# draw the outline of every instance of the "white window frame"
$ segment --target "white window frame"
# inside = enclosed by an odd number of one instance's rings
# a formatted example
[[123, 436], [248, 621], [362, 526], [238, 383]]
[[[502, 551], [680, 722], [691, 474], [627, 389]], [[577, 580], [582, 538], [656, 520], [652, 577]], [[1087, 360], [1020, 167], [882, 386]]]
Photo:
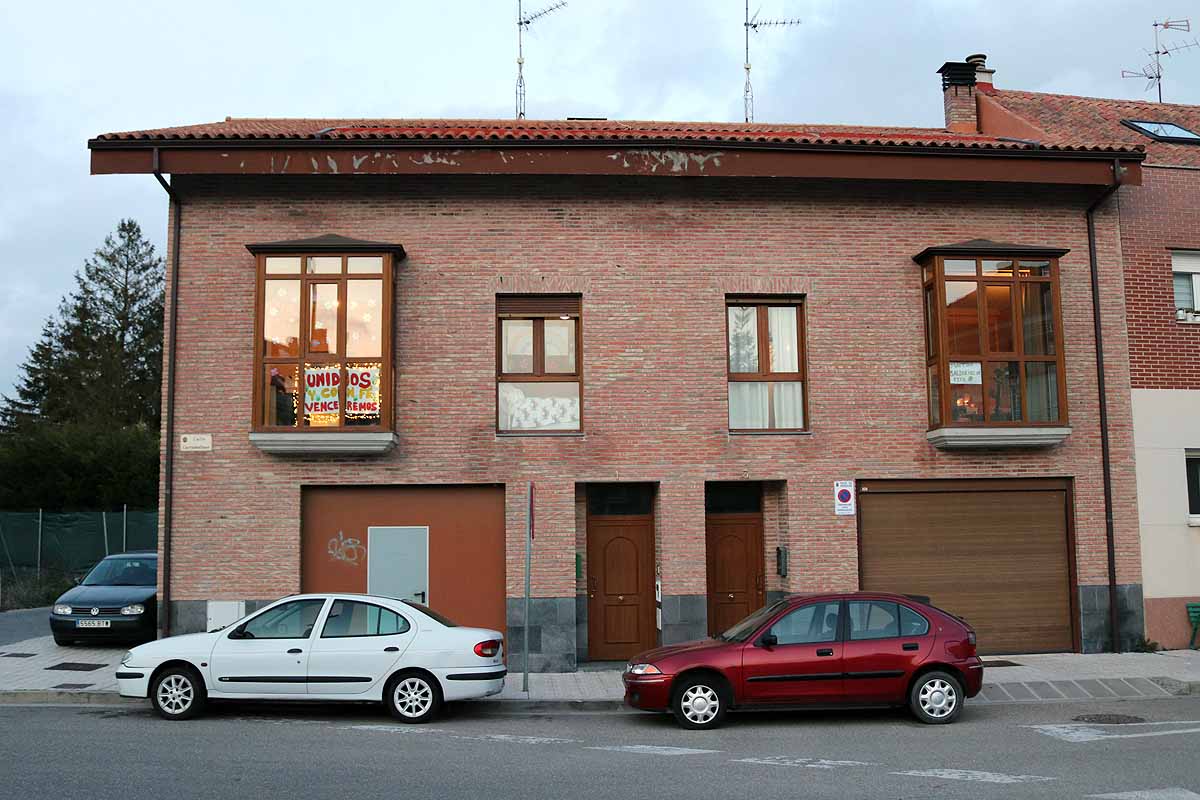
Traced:
[[[1200, 306], [1200, 251], [1175, 250], [1171, 252], [1172, 258], [1172, 300], [1174, 304], [1174, 276], [1178, 274], [1191, 274], [1193, 298], [1193, 306]], [[1177, 321], [1195, 323], [1200, 322], [1200, 309], [1196, 308], [1188, 309], [1180, 309], [1176, 308], [1176, 317]]]

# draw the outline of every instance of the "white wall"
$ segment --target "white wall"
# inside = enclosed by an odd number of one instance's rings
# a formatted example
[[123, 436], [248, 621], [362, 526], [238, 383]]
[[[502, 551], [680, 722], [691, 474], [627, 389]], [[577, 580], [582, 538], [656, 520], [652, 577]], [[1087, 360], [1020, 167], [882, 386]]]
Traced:
[[1185, 456], [1187, 450], [1200, 451], [1200, 391], [1182, 390], [1133, 390], [1133, 413], [1143, 572], [1143, 591], [1146, 598], [1200, 596], [1200, 527], [1189, 527]]

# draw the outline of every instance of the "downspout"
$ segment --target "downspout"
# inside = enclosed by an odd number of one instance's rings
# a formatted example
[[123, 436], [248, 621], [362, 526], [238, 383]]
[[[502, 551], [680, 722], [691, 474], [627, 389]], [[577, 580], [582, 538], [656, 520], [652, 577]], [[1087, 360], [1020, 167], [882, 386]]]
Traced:
[[167, 327], [166, 374], [166, 403], [164, 429], [165, 445], [163, 467], [163, 516], [161, 572], [162, 576], [162, 595], [159, 607], [159, 626], [162, 638], [170, 635], [171, 540], [173, 501], [175, 370], [179, 271], [181, 238], [181, 219], [182, 205], [179, 197], [160, 171], [159, 148], [155, 147], [153, 151], [153, 174], [168, 195], [173, 213], [171, 242], [170, 289], [170, 304], [169, 323]]
[[1094, 212], [1120, 188], [1125, 171], [1118, 159], [1113, 162], [1112, 182], [1105, 190], [1086, 210], [1095, 347], [1096, 354], [1104, 500], [1108, 578], [1109, 624], [1112, 652], [1121, 652], [1120, 627], [1117, 599], [1117, 583], [1115, 559], [1115, 544], [1112, 485], [1111, 449], [1109, 431], [1099, 281]]

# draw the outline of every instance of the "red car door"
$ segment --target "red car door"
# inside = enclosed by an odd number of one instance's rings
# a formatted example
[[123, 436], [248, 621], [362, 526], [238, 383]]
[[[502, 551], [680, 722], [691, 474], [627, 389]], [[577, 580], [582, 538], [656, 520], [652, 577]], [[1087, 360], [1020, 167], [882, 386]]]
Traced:
[[931, 653], [934, 639], [929, 622], [921, 615], [904, 605], [885, 600], [862, 600], [847, 602], [848, 632], [843, 651], [843, 667], [845, 675], [845, 692], [848, 702], [899, 702], [904, 701], [909, 679], [913, 672]]
[[747, 643], [743, 650], [743, 696], [748, 703], [766, 704], [817, 703], [835, 703], [841, 701], [843, 694], [842, 644], [840, 640], [840, 600], [810, 602], [792, 607], [775, 620], [766, 631]]

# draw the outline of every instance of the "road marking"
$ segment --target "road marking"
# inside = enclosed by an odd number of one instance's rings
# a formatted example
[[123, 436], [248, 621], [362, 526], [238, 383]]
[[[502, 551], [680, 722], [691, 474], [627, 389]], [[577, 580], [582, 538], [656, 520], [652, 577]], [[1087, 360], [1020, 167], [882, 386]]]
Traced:
[[1104, 800], [1200, 800], [1200, 795], [1182, 788], [1174, 787], [1169, 788], [1150, 790], [1142, 790], [1118, 793], [1095, 795], [1087, 796], [1093, 798], [1098, 798]]
[[983, 771], [952, 769], [931, 769], [894, 772], [890, 774], [918, 777], [927, 777], [956, 780], [982, 782], [1000, 784], [1012, 784], [1042, 782], [1056, 780], [1056, 778], [1030, 775], [1011, 775]]
[[342, 726], [343, 729], [382, 733], [403, 734], [427, 734], [440, 733], [444, 732], [442, 729], [404, 725], [361, 725]]
[[[1058, 724], [1054, 725], [1039, 725], [1025, 726], [1047, 736], [1069, 742], [1078, 743], [1114, 739], [1143, 738], [1187, 734], [1200, 732], [1200, 727], [1145, 731], [1133, 733], [1119, 733], [1115, 730], [1111, 730], [1112, 725], [1093, 724]], [[1125, 724], [1118, 726], [1123, 729], [1138, 727], [1176, 725], [1198, 725], [1200, 721], [1168, 721]]]
[[841, 767], [874, 766], [874, 763], [849, 760], [839, 760], [804, 758], [796, 758], [784, 756], [772, 756], [768, 757], [756, 757], [736, 759], [732, 762], [776, 766], [802, 767], [818, 769], [833, 769]]
[[450, 738], [461, 740], [489, 741], [536, 745], [547, 744], [560, 744], [575, 743], [581, 740], [567, 738], [532, 736], [505, 734], [482, 734], [478, 735], [456, 734], [451, 734]]
[[592, 746], [585, 749], [655, 755], [687, 755], [720, 753], [719, 749], [715, 750], [662, 746], [648, 745], [626, 745], [622, 746]]

